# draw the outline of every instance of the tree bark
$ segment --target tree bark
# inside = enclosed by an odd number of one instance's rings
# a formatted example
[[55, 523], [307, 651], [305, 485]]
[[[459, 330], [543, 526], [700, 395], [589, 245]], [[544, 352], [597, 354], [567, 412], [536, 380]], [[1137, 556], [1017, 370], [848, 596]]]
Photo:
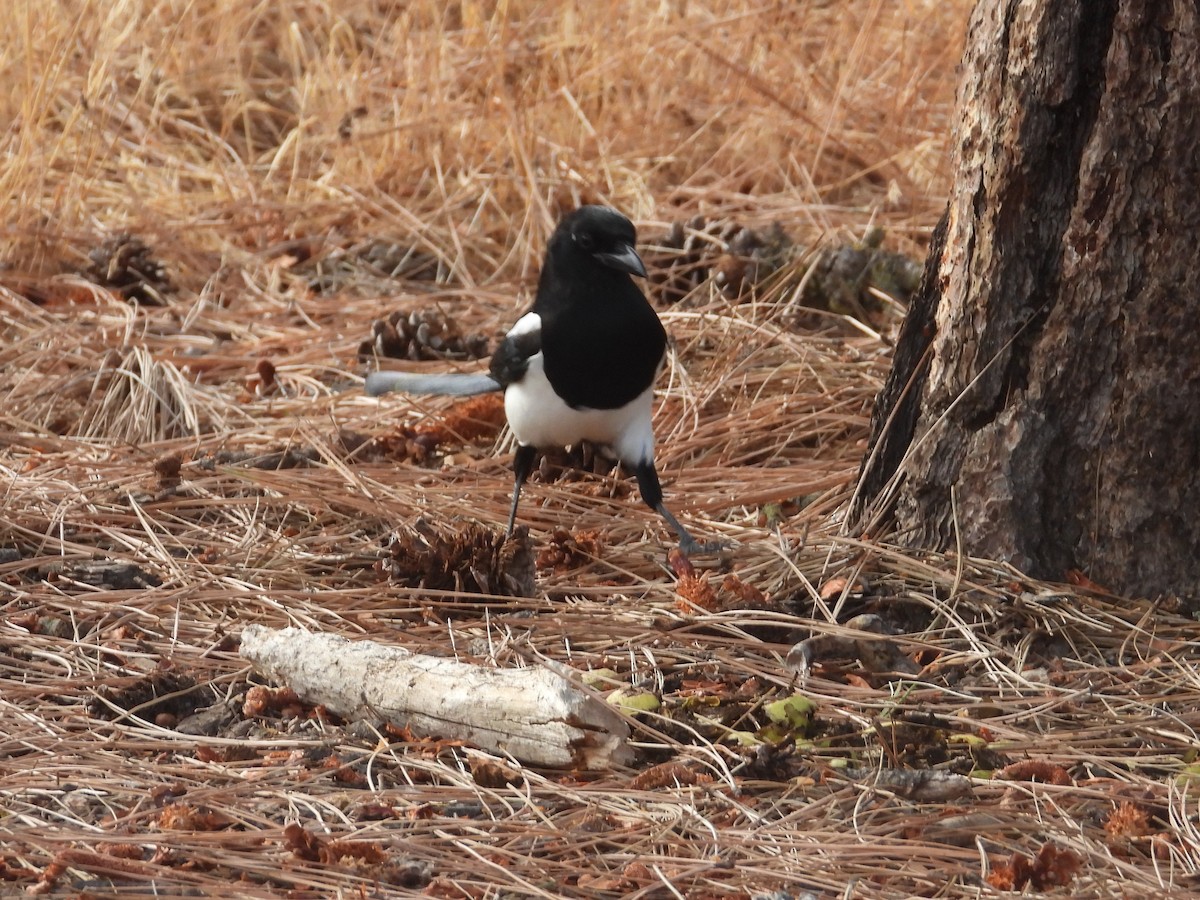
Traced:
[[904, 543], [1006, 560], [1037, 578], [1062, 579], [1073, 568], [1124, 594], [1196, 593], [1200, 577], [1200, 294], [1194, 273], [1200, 217], [1200, 11], [1192, 0], [980, 0], [971, 19], [959, 93], [953, 188], [945, 217], [935, 233], [922, 286], [902, 330], [893, 371], [878, 401], [870, 444], [850, 518], [856, 529], [876, 534], [889, 525]]

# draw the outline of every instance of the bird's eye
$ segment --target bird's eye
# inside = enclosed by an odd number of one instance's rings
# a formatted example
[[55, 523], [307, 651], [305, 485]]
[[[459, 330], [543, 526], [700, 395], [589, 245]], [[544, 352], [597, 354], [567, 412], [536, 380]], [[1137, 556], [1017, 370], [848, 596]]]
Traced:
[[586, 233], [580, 233], [575, 235], [575, 240], [580, 249], [586, 252], [591, 252], [594, 247], [594, 240], [591, 234]]

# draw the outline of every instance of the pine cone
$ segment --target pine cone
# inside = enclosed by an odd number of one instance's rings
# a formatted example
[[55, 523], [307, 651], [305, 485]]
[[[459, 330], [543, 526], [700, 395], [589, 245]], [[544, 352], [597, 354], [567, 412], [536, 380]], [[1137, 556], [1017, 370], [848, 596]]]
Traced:
[[376, 320], [372, 325], [372, 337], [360, 345], [359, 358], [383, 357], [412, 360], [467, 360], [484, 358], [488, 353], [488, 338], [481, 334], [463, 335], [453, 320], [438, 309], [426, 310], [415, 310], [409, 313], [395, 311], [385, 319]]
[[726, 296], [736, 298], [779, 268], [791, 257], [793, 244], [780, 225], [775, 224], [765, 231], [757, 231], [728, 220], [707, 223], [703, 216], [696, 216], [685, 223], [675, 222], [655, 250], [647, 251], [646, 260], [651, 272], [650, 280], [661, 304], [679, 303], [711, 277]]
[[132, 300], [148, 305], [165, 305], [165, 297], [174, 290], [164, 266], [153, 257], [151, 249], [139, 238], [128, 233], [120, 233], [106, 239], [89, 253], [90, 264], [85, 274], [95, 283], [118, 293], [126, 300]]
[[875, 228], [860, 242], [833, 247], [824, 251], [817, 260], [803, 296], [805, 307], [832, 311], [839, 314], [852, 316], [866, 323], [875, 323], [883, 306], [871, 289], [880, 291], [903, 303], [908, 302], [919, 283], [922, 267], [920, 263], [903, 255], [881, 249], [883, 231]]
[[792, 258], [793, 242], [778, 223], [773, 223], [769, 229], [760, 231], [741, 226], [729, 239], [725, 251], [716, 262], [715, 282], [728, 297], [735, 298], [764, 281], [781, 268]]
[[603, 548], [603, 543], [598, 532], [591, 530], [582, 530], [574, 532], [559, 529], [554, 532], [537, 557], [537, 567], [542, 570], [551, 569], [560, 574], [569, 570], [589, 564], [601, 555]]
[[381, 553], [383, 567], [392, 581], [409, 587], [506, 596], [533, 597], [536, 587], [533, 555], [527, 526], [518, 526], [511, 538], [477, 523], [465, 523], [455, 527], [434, 525], [419, 517], [411, 526], [401, 527]]
[[702, 216], [694, 216], [685, 223], [675, 222], [664, 237], [659, 240], [656, 248], [645, 252], [645, 260], [649, 270], [652, 289], [660, 303], [671, 304], [680, 302], [710, 277], [713, 260], [724, 250], [728, 236], [737, 228], [730, 223], [707, 223]]

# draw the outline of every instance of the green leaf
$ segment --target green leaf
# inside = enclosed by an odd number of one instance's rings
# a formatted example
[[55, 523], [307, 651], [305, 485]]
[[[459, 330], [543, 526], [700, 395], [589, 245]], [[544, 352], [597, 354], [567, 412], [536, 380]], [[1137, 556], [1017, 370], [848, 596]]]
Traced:
[[599, 668], [582, 672], [580, 677], [583, 684], [590, 687], [606, 688], [621, 684], [624, 680], [616, 671], [610, 668]]
[[606, 699], [608, 703], [632, 713], [657, 711], [661, 707], [661, 702], [655, 694], [649, 691], [630, 687], [624, 687], [611, 692]]
[[763, 710], [770, 721], [778, 725], [794, 730], [805, 730], [810, 726], [812, 718], [818, 705], [810, 699], [799, 694], [793, 694], [792, 696], [765, 704]]
[[947, 743], [956, 744], [965, 744], [969, 749], [976, 750], [981, 750], [988, 747], [988, 741], [978, 735], [967, 733], [956, 733], [947, 736]]

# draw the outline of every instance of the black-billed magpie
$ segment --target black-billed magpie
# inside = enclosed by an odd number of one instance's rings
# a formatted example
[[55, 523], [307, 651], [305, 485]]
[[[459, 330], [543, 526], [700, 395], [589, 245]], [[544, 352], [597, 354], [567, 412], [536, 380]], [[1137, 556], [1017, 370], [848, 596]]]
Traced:
[[677, 535], [683, 552], [710, 552], [721, 545], [698, 543], [666, 507], [654, 461], [652, 406], [654, 383], [665, 362], [667, 339], [663, 324], [630, 275], [646, 276], [644, 265], [636, 250], [636, 229], [627, 217], [608, 207], [587, 205], [563, 217], [549, 241], [532, 308], [515, 323], [491, 358], [489, 373], [426, 375], [396, 372], [373, 372], [366, 379], [366, 391], [373, 396], [398, 389], [409, 393], [467, 395], [503, 390], [506, 416], [519, 445], [514, 458], [515, 481], [507, 532], [511, 535], [522, 489], [540, 449], [589, 441], [634, 470], [643, 500], [663, 517]]

